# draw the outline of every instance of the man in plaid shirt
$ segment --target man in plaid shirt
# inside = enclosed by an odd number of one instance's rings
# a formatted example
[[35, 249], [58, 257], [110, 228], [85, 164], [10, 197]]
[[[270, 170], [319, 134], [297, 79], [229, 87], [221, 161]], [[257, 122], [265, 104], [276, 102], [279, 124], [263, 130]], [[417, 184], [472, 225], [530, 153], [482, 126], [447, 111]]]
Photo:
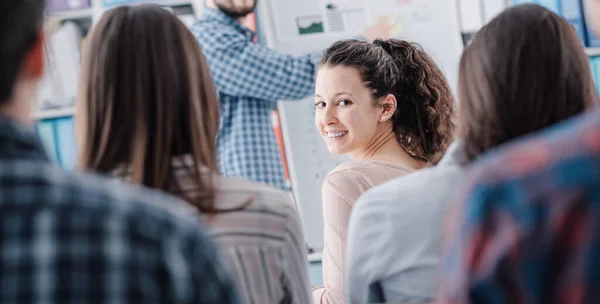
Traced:
[[[600, 110], [596, 109], [591, 112], [534, 136], [509, 145], [481, 159], [472, 170], [466, 186], [461, 191], [457, 204], [458, 208], [450, 218], [439, 298], [441, 303], [600, 303]], [[588, 18], [600, 34], [600, 0], [587, 0]]]
[[31, 110], [37, 85], [43, 73], [44, 43], [42, 28], [44, 0], [19, 0], [15, 1], [0, 1], [0, 303], [237, 303], [231, 281], [218, 259], [215, 248], [198, 222], [193, 210], [184, 203], [162, 194], [118, 184], [90, 174], [73, 174], [62, 171], [47, 160], [41, 144], [32, 129]]
[[[242, 25], [246, 16], [253, 12], [258, 0], [243, 1], [239, 0], [208, 0], [203, 19], [194, 25], [192, 31], [198, 40], [206, 57], [219, 93], [221, 105], [221, 124], [218, 137], [218, 150], [220, 171], [225, 175], [245, 178], [271, 185], [287, 191], [281, 155], [272, 125], [271, 116], [278, 100], [298, 100], [314, 94], [314, 83], [315, 69], [321, 57], [321, 51], [298, 57], [282, 54], [254, 42], [255, 33]], [[363, 31], [362, 37], [371, 41], [377, 38], [388, 38], [391, 28], [390, 24], [377, 24]]]

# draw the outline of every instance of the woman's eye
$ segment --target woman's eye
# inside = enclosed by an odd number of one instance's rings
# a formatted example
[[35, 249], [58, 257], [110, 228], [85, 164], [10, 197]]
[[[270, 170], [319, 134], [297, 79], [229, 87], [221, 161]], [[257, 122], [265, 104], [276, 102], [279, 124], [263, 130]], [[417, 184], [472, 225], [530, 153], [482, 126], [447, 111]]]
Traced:
[[323, 108], [325, 107], [325, 103], [323, 102], [316, 102], [315, 105], [316, 108]]
[[338, 104], [338, 105], [345, 106], [350, 105], [351, 103], [351, 101], [347, 100], [343, 99], [345, 100], [340, 100]]

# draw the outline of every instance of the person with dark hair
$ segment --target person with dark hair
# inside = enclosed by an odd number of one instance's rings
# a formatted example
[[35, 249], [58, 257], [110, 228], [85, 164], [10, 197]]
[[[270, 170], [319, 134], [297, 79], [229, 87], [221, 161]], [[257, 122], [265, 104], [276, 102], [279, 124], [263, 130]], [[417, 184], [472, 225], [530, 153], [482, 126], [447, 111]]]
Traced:
[[[466, 176], [466, 182], [459, 190], [450, 212], [439, 284], [438, 303], [600, 303], [600, 185], [600, 112], [595, 106], [590, 112], [503, 146], [477, 158]], [[475, 46], [468, 49], [460, 65], [469, 74], [462, 77], [463, 125], [462, 131], [467, 159], [472, 159], [496, 145], [504, 143], [520, 132], [534, 132], [584, 110], [597, 101], [586, 54], [575, 32], [558, 16], [539, 6], [525, 5], [512, 8], [493, 20], [474, 40]], [[600, 20], [600, 0], [588, 0], [591, 20]], [[474, 79], [483, 79], [491, 85], [478, 88]], [[488, 104], [486, 96], [497, 98], [498, 103]], [[478, 122], [472, 121], [471, 115], [482, 117]], [[506, 89], [507, 85], [518, 88], [514, 90]], [[594, 22], [597, 31], [600, 27]]]
[[398, 302], [433, 302], [435, 298], [435, 285], [442, 245], [442, 224], [450, 206], [452, 195], [463, 179], [465, 166], [480, 155], [514, 138], [540, 130], [584, 111], [594, 102], [593, 85], [586, 55], [579, 39], [568, 23], [559, 16], [542, 7], [532, 5], [515, 7], [504, 12], [479, 31], [470, 45], [464, 50], [459, 69], [459, 139], [451, 146], [443, 159], [437, 166], [391, 181], [371, 190], [361, 197], [351, 217], [348, 246], [348, 297], [351, 303], [366, 303], [371, 294], [371, 300]]
[[454, 126], [454, 99], [444, 76], [431, 58], [415, 43], [393, 40], [376, 40], [372, 43], [355, 40], [338, 41], [325, 51], [317, 73], [315, 96], [315, 121], [318, 130], [325, 141], [330, 152], [334, 154], [349, 154], [353, 161], [339, 166], [326, 176], [322, 191], [323, 214], [325, 223], [323, 261], [323, 279], [326, 287], [313, 287], [313, 300], [317, 303], [345, 303], [344, 298], [347, 290], [344, 283], [347, 230], [351, 211], [360, 195], [368, 189], [391, 179], [411, 173], [437, 161], [453, 138]]
[[190, 207], [178, 199], [153, 191], [118, 184], [90, 173], [72, 173], [61, 170], [50, 162], [40, 141], [35, 134], [31, 117], [37, 86], [43, 74], [44, 58], [44, 37], [43, 32], [44, 0], [20, 0], [16, 1], [0, 1], [0, 297], [2, 303], [238, 303], [232, 281], [217, 255], [217, 251], [198, 219], [190, 216]]
[[[289, 190], [286, 181], [281, 154], [272, 122], [272, 111], [277, 108], [277, 102], [281, 100], [298, 100], [310, 96], [314, 91], [315, 68], [322, 55], [322, 50], [301, 56], [294, 56], [277, 52], [255, 41], [256, 33], [244, 26], [249, 15], [254, 12], [259, 0], [207, 0], [203, 18], [192, 27], [192, 31], [201, 45], [212, 73], [219, 95], [221, 106], [221, 124], [217, 140], [219, 168], [225, 176], [240, 177], [274, 186], [285, 191]], [[370, 41], [376, 38], [389, 38], [392, 27], [390, 24], [377, 24], [367, 28], [360, 36]]]
[[175, 15], [155, 5], [121, 6], [106, 13], [93, 30], [83, 57], [79, 96], [77, 102], [77, 138], [80, 149], [79, 167], [96, 170], [136, 184], [160, 190], [182, 198], [196, 209], [190, 215], [203, 219], [238, 287], [241, 303], [308, 303], [310, 299], [307, 254], [299, 216], [290, 198], [283, 192], [255, 182], [221, 176], [217, 167], [216, 140], [219, 124], [219, 102], [206, 60], [193, 35]]

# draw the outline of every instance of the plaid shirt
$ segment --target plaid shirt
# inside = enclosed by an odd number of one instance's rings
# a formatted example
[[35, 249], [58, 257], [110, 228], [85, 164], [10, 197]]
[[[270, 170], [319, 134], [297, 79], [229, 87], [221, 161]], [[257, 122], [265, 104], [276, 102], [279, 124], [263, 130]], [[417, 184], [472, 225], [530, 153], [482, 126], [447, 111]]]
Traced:
[[600, 303], [600, 112], [596, 110], [522, 141], [508, 145], [485, 156], [475, 165], [466, 186], [460, 194], [456, 209], [448, 222], [450, 229], [442, 271], [440, 303]]
[[6, 119], [0, 119], [0, 303], [236, 303], [232, 284], [218, 260], [215, 248], [194, 218], [182, 214], [190, 214], [190, 207], [165, 195], [119, 184], [88, 174], [75, 175], [63, 171], [49, 163], [35, 134]]
[[280, 54], [264, 46], [253, 42], [254, 33], [220, 11], [206, 7], [204, 18], [193, 26], [192, 31], [201, 45], [212, 72], [213, 78], [219, 92], [221, 107], [221, 122], [218, 140], [219, 168], [224, 175], [244, 178], [272, 185], [281, 189], [287, 190], [281, 156], [272, 125], [271, 114], [278, 100], [298, 100], [314, 93], [314, 82], [315, 68], [321, 56], [321, 52], [299, 57]]

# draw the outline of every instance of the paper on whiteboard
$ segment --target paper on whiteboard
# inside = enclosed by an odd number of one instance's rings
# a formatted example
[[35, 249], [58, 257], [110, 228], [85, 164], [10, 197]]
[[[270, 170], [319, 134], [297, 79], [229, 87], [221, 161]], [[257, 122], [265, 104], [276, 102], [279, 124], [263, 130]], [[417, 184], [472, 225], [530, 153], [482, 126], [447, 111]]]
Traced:
[[486, 23], [490, 21], [498, 15], [504, 10], [506, 9], [507, 5], [505, 0], [485, 0], [487, 1], [483, 2], [485, 15], [485, 21]]
[[349, 35], [355, 35], [359, 33], [367, 27], [367, 19], [365, 7], [365, 2], [362, 0], [321, 0], [321, 7], [325, 9], [326, 21], [326, 28], [329, 33], [345, 33]]
[[475, 32], [479, 30], [483, 25], [484, 21], [484, 17], [482, 13], [482, 3], [478, 0], [460, 0], [460, 16], [461, 28], [462, 32]]
[[431, 8], [429, 3], [423, 1], [403, 0], [374, 0], [372, 5], [368, 6], [368, 24], [373, 24], [387, 22], [393, 24], [392, 33], [392, 37], [397, 38], [406, 38], [405, 28], [415, 28], [420, 26], [435, 23], [431, 12]]
[[274, 17], [275, 27], [276, 33], [280, 41], [296, 39], [301, 35], [320, 33], [324, 32], [324, 19], [318, 1], [314, 0], [310, 1], [284, 0], [279, 0], [270, 2]]
[[287, 0], [279, 0], [277, 1], [271, 1], [271, 9], [274, 13], [275, 30], [279, 41], [288, 41], [316, 34], [327, 35], [335, 35], [344, 34], [348, 36], [356, 35], [366, 28], [367, 24], [367, 19], [364, 0], [311, 0], [307, 1]]

